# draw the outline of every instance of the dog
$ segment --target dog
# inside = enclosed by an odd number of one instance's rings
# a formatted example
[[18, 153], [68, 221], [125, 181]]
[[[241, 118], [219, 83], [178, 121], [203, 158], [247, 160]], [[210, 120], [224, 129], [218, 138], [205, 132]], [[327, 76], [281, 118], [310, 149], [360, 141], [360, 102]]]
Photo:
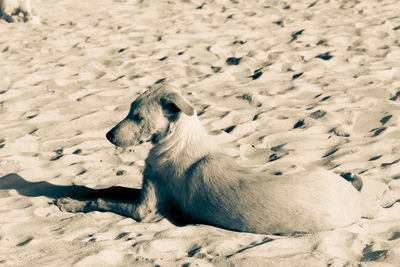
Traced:
[[[31, 6], [31, 1], [29, 0], [0, 0], [0, 17], [2, 17], [9, 23], [21, 20], [21, 19], [25, 22], [30, 21], [35, 24], [40, 24], [40, 22], [38, 16], [35, 16], [34, 11]], [[21, 13], [22, 17], [19, 17]]]
[[[185, 219], [190, 222], [207, 224], [236, 231], [266, 234], [308, 232], [316, 232], [346, 226], [358, 221], [363, 216], [368, 216], [368, 209], [361, 196], [360, 192], [350, 183], [337, 174], [323, 169], [317, 169], [302, 176], [294, 175], [267, 175], [236, 164], [233, 158], [223, 153], [203, 127], [196, 114], [194, 107], [173, 87], [164, 85], [151, 88], [139, 96], [131, 105], [128, 115], [106, 134], [107, 140], [119, 147], [135, 146], [149, 141], [153, 145], [145, 162], [142, 186], [138, 203], [127, 203], [104, 199], [83, 200], [59, 199], [56, 204], [61, 210], [72, 212], [107, 211], [130, 217], [138, 221], [151, 222], [164, 217], [168, 209], [177, 208]], [[358, 176], [353, 177], [354, 183], [360, 188], [362, 184]]]

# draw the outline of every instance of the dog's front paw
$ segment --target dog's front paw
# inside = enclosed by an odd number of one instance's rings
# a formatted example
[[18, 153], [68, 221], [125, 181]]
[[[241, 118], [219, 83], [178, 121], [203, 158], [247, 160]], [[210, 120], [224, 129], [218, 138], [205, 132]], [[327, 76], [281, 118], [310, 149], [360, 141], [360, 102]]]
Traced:
[[89, 201], [85, 201], [77, 200], [69, 198], [59, 198], [61, 199], [57, 199], [54, 203], [61, 211], [74, 213], [79, 212], [84, 212], [87, 210], [89, 203]]

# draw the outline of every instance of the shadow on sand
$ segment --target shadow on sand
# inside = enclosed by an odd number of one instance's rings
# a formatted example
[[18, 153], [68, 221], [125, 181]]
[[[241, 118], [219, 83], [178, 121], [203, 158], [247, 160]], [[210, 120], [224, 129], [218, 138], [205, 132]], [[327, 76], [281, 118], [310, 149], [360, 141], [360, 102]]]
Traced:
[[140, 189], [135, 189], [117, 186], [103, 189], [92, 189], [84, 186], [72, 185], [70, 186], [56, 185], [46, 182], [29, 182], [16, 173], [10, 173], [0, 178], [0, 190], [6, 190], [13, 189], [17, 190], [19, 194], [30, 197], [34, 197], [43, 196], [51, 198], [57, 198], [68, 197], [77, 199], [82, 198], [104, 198], [125, 201], [139, 201]]

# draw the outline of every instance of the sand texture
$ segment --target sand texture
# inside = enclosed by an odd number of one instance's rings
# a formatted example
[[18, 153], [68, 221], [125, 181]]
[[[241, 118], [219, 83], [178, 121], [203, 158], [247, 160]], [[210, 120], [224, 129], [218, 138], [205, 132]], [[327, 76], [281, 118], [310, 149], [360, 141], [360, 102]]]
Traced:
[[[164, 1], [152, 0], [136, 1], [110, 0], [88, 1], [60, 0], [34, 0], [33, 4], [41, 20], [41, 25], [0, 22], [0, 265], [11, 266], [338, 266], [400, 266], [400, 178], [400, 3], [396, 0], [368, 1], [310, 0], [289, 1], [191, 0]], [[224, 144], [225, 152], [235, 157], [238, 162], [278, 176], [293, 173], [301, 174], [319, 166], [336, 172], [354, 172], [364, 179], [364, 195], [384, 206], [375, 218], [362, 220], [348, 227], [312, 234], [288, 236], [261, 235], [234, 232], [205, 225], [175, 225], [166, 219], [153, 223], [141, 223], [115, 214], [96, 212], [74, 214], [60, 211], [53, 203], [55, 199], [109, 187], [140, 188], [142, 172], [149, 144], [124, 150], [116, 148], [106, 140], [105, 133], [127, 114], [130, 102], [147, 86], [164, 82], [176, 86], [195, 107], [205, 128]]]

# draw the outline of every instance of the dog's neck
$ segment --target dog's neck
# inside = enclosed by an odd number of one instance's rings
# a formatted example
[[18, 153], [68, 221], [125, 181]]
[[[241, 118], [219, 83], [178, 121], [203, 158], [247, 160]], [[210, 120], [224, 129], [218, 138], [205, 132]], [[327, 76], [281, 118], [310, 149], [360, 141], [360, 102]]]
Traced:
[[215, 150], [215, 144], [211, 143], [211, 138], [201, 124], [197, 116], [198, 115], [188, 116], [182, 113], [176, 121], [170, 123], [169, 128], [166, 133], [150, 151], [146, 164], [151, 165], [152, 168], [166, 175], [170, 171], [174, 171], [174, 175], [180, 175], [190, 166], [206, 155]]

